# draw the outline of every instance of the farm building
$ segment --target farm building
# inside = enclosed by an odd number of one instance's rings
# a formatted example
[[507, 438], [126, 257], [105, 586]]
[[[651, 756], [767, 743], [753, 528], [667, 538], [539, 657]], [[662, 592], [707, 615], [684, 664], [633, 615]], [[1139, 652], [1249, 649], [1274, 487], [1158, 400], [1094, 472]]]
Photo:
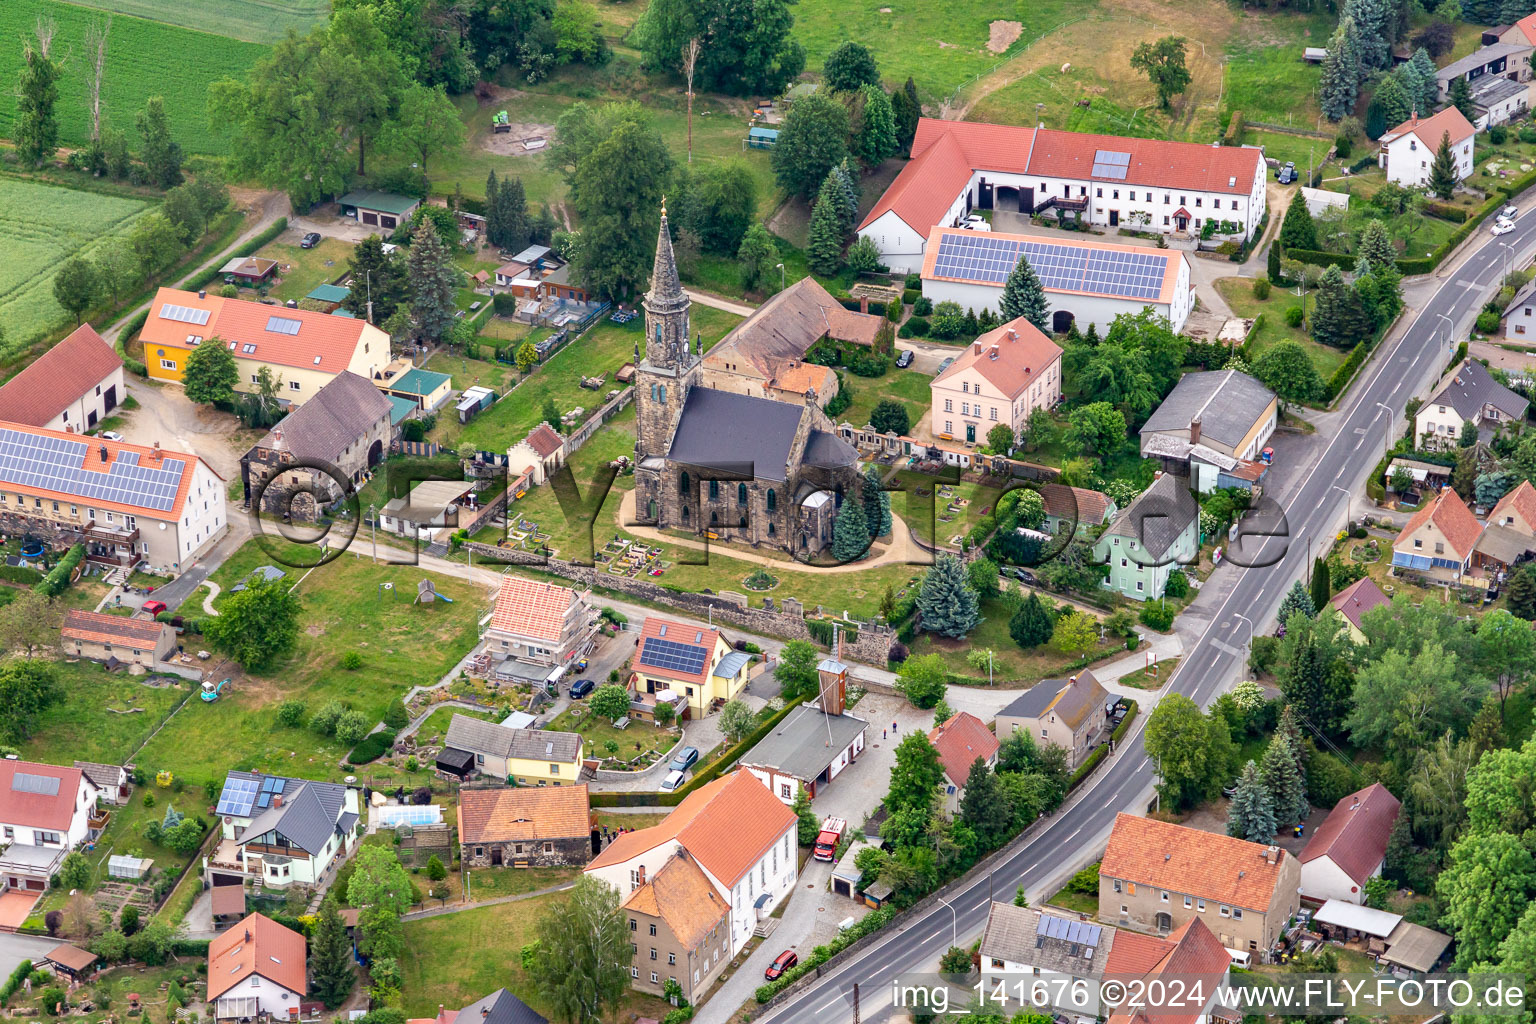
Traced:
[[60, 630], [64, 651], [74, 656], [102, 662], [116, 662], [154, 669], [158, 662], [169, 657], [176, 647], [175, 631], [170, 625], [149, 619], [130, 618], [72, 608], [66, 614]]
[[54, 430], [81, 432], [93, 428], [112, 411], [126, 394], [122, 358], [89, 324], [85, 323], [0, 387], [0, 406], [7, 420]]
[[344, 216], [352, 217], [364, 226], [375, 226], [388, 230], [393, 230], [410, 217], [420, 205], [420, 200], [400, 195], [370, 190], [357, 190], [342, 196], [338, 201]]
[[278, 267], [276, 260], [254, 257], [232, 258], [219, 270], [226, 282], [249, 287], [257, 287], [267, 282], [275, 273]]

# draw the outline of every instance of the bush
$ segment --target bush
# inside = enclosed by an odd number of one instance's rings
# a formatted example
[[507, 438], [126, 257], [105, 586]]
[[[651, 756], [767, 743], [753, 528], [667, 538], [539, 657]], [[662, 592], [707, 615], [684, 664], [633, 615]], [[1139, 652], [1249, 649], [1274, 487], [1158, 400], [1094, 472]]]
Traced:
[[902, 664], [909, 656], [909, 650], [906, 645], [898, 641], [892, 644], [888, 651], [887, 659], [889, 664]]
[[913, 312], [915, 316], [927, 317], [931, 315], [933, 310], [933, 304], [931, 300], [925, 296], [919, 295], [913, 302], [914, 307]]
[[1161, 604], [1148, 603], [1139, 613], [1139, 619], [1141, 623], [1155, 630], [1165, 632], [1171, 627], [1174, 617], [1174, 610]]
[[1328, 396], [1329, 400], [1335, 398], [1348, 384], [1368, 354], [1368, 347], [1364, 341], [1356, 345], [1347, 359], [1336, 369], [1327, 382]]
[[496, 292], [492, 300], [495, 314], [499, 316], [511, 316], [516, 312], [517, 297], [508, 292]]
[[1171, 570], [1165, 588], [1165, 595], [1170, 598], [1181, 599], [1189, 594], [1188, 578], [1182, 570], [1176, 568]]
[[347, 758], [348, 764], [357, 765], [369, 763], [384, 755], [392, 746], [395, 735], [387, 730], [368, 734], [352, 749]]
[[392, 700], [386, 708], [381, 719], [384, 725], [390, 729], [398, 731], [408, 725], [410, 721], [410, 715], [404, 704], [399, 700]]
[[1496, 311], [1484, 310], [1478, 314], [1476, 321], [1476, 328], [1479, 333], [1490, 335], [1497, 333], [1500, 325], [1500, 316]]
[[350, 745], [360, 743], [368, 734], [372, 724], [369, 718], [360, 711], [354, 710], [348, 710], [337, 720], [334, 733], [337, 740], [342, 743]]
[[1264, 301], [1269, 298], [1271, 291], [1271, 282], [1266, 278], [1255, 278], [1252, 288], [1253, 297], [1257, 300]]
[[903, 304], [910, 305], [914, 303], [922, 295], [919, 290], [907, 288], [903, 292], [902, 298]]
[[1299, 306], [1291, 306], [1286, 310], [1284, 315], [1286, 323], [1290, 326], [1294, 328], [1300, 327], [1305, 319], [1305, 315], [1303, 309]]
[[1082, 763], [1074, 770], [1069, 778], [1069, 790], [1073, 788], [1092, 771], [1094, 767], [1108, 755], [1108, 745], [1100, 745], [1092, 750]]
[[290, 699], [282, 702], [278, 707], [276, 717], [278, 724], [291, 728], [297, 727], [302, 724], [307, 708], [302, 700]]
[[45, 1012], [52, 1016], [59, 1016], [59, 1005], [64, 1004], [67, 1013], [67, 998], [65, 992], [57, 987], [50, 987], [43, 990], [39, 996], [39, 1000]]
[[1465, 223], [1471, 214], [1464, 208], [1427, 200], [1423, 205], [1423, 212], [1437, 218], [1458, 223]]
[[904, 289], [910, 290], [915, 289], [920, 289], [922, 285], [921, 275], [918, 273], [908, 273], [904, 279]]
[[346, 670], [353, 671], [361, 668], [363, 661], [361, 653], [355, 650], [350, 650], [343, 653], [339, 661], [340, 667]]
[[1352, 143], [1347, 136], [1340, 135], [1335, 142], [1335, 154], [1338, 159], [1342, 160], [1346, 160], [1352, 155], [1353, 147]]
[[1528, 127], [1522, 127], [1519, 131], [1519, 137], [1522, 142], [1528, 144], [1536, 144], [1536, 128]]
[[914, 313], [903, 326], [902, 330], [916, 337], [923, 337], [929, 334], [930, 328], [930, 323], [925, 316]]
[[25, 979], [32, 974], [33, 964], [29, 959], [24, 959], [20, 962], [0, 988], [0, 1006], [4, 1006], [7, 1001], [22, 985]]
[[1494, 145], [1503, 145], [1507, 138], [1507, 132], [1504, 126], [1500, 125], [1495, 125], [1489, 128], [1488, 133], [1490, 142]]
[[57, 910], [50, 910], [44, 914], [44, 922], [46, 930], [50, 936], [57, 936], [62, 923], [63, 915], [61, 911]]
[[1093, 864], [1075, 874], [1064, 888], [1070, 892], [1097, 897], [1099, 893], [1099, 864]]
[[1267, 674], [1273, 669], [1278, 660], [1281, 642], [1278, 638], [1271, 636], [1260, 636], [1252, 638], [1249, 660], [1249, 668], [1256, 674]]
[[40, 593], [48, 597], [55, 597], [69, 585], [72, 573], [84, 557], [84, 545], [77, 543], [71, 547], [35, 588]]

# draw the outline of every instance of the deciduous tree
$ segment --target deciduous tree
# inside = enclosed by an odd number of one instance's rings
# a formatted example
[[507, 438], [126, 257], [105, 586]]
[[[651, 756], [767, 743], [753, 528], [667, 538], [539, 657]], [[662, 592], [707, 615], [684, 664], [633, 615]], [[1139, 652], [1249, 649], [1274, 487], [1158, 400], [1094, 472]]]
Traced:
[[829, 54], [823, 65], [823, 84], [832, 91], [855, 92], [865, 85], [880, 86], [879, 70], [874, 57], [866, 46], [856, 42], [846, 40]]
[[136, 117], [135, 125], [143, 141], [141, 155], [149, 181], [164, 191], [181, 183], [184, 156], [180, 145], [172, 139], [163, 100], [160, 96], [152, 96], [147, 99], [145, 107]]
[[222, 340], [214, 335], [207, 343], [194, 347], [186, 357], [182, 377], [186, 397], [194, 402], [208, 404], [230, 401], [239, 382], [239, 371], [234, 357]]
[[625, 916], [619, 909], [619, 892], [593, 875], [582, 875], [567, 894], [547, 907], [537, 926], [538, 946], [529, 975], [560, 1024], [598, 1024], [609, 1017], [628, 988], [631, 953]]
[[749, 291], [769, 291], [775, 282], [774, 272], [779, 261], [779, 253], [773, 238], [762, 224], [753, 223], [745, 232], [737, 252], [737, 258], [743, 287]]
[[860, 114], [856, 136], [854, 140], [857, 156], [866, 166], [873, 167], [898, 150], [895, 119], [890, 99], [879, 84], [866, 84], [859, 89]]
[[1536, 891], [1536, 863], [1519, 838], [1508, 833], [1469, 833], [1452, 846], [1447, 866], [1437, 881], [1436, 889], [1441, 901], [1442, 921], [1457, 940], [1455, 966], [1460, 970], [1495, 957], [1499, 946], [1514, 927]]
[[1098, 455], [1107, 455], [1117, 450], [1125, 443], [1127, 436], [1127, 425], [1124, 415], [1110, 403], [1100, 401], [1077, 407], [1069, 414], [1070, 438]]
[[696, 63], [696, 84], [704, 90], [741, 95], [777, 95], [805, 69], [804, 50], [791, 35], [793, 19], [789, 0], [766, 0], [743, 9], [729, 0], [659, 0], [650, 4], [635, 25], [632, 36], [644, 55], [646, 66], [679, 72], [683, 48], [689, 39], [698, 38], [708, 40]]
[[911, 427], [910, 418], [905, 406], [892, 399], [882, 399], [872, 408], [868, 424], [881, 433], [895, 432], [898, 436], [909, 434]]
[[458, 148], [464, 142], [465, 128], [456, 108], [447, 95], [443, 85], [430, 86], [414, 82], [400, 94], [398, 112], [383, 125], [381, 143], [386, 150], [411, 157], [425, 174], [431, 156]]
[[52, 19], [40, 17], [35, 25], [34, 38], [24, 40], [22, 63], [16, 90], [16, 114], [12, 129], [12, 137], [19, 160], [26, 166], [35, 166], [52, 157], [58, 145], [58, 126], [54, 109], [58, 96], [57, 83], [61, 75], [60, 64], [50, 55], [56, 26]]
[[77, 325], [81, 322], [82, 315], [96, 301], [101, 284], [96, 265], [77, 255], [66, 260], [59, 268], [54, 278], [53, 291], [55, 299], [62, 308], [76, 319]]
[[204, 634], [213, 646], [238, 662], [249, 671], [261, 672], [292, 648], [299, 630], [299, 601], [285, 581], [254, 578], [247, 582], [246, 590], [227, 596], [218, 616], [209, 618], [204, 625]]
[[1227, 724], [1220, 715], [1206, 717], [1194, 702], [1183, 694], [1166, 695], [1148, 717], [1145, 736], [1146, 750], [1157, 767], [1165, 800], [1176, 806], [1184, 806], [1215, 795], [1229, 776], [1234, 749]]
[[830, 170], [842, 161], [847, 152], [850, 124], [847, 109], [830, 96], [818, 93], [797, 100], [786, 115], [776, 144], [771, 152], [771, 163], [779, 186], [789, 193], [807, 199], [819, 188]]
[[1156, 88], [1161, 106], [1165, 109], [1169, 109], [1172, 96], [1183, 93], [1193, 79], [1186, 63], [1186, 39], [1176, 36], [1166, 36], [1154, 42], [1143, 42], [1136, 47], [1130, 60], [1131, 67], [1144, 73]]
[[774, 674], [781, 687], [781, 694], [785, 700], [792, 700], [799, 696], [816, 694], [819, 689], [819, 678], [816, 666], [820, 657], [815, 645], [807, 641], [789, 641], [784, 645], [774, 666]]
[[413, 903], [412, 883], [392, 848], [364, 844], [355, 856], [356, 867], [348, 884], [347, 902], [358, 910], [359, 950], [370, 958], [399, 958], [404, 948], [401, 917]]
[[895, 686], [914, 706], [923, 709], [933, 708], [943, 699], [947, 690], [948, 668], [937, 653], [908, 658], [898, 669]]

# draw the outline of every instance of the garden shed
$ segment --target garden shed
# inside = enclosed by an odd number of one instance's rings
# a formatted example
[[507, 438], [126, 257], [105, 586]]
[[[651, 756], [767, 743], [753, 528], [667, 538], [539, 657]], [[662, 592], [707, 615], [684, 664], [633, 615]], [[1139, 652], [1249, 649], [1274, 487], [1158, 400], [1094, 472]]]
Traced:
[[109, 858], [109, 877], [136, 880], [145, 877], [153, 866], [153, 859], [140, 858], [124, 855], [114, 855]]
[[474, 754], [468, 751], [450, 747], [444, 749], [438, 756], [436, 760], [436, 770], [455, 776], [461, 780], [467, 777], [475, 769], [475, 761]]

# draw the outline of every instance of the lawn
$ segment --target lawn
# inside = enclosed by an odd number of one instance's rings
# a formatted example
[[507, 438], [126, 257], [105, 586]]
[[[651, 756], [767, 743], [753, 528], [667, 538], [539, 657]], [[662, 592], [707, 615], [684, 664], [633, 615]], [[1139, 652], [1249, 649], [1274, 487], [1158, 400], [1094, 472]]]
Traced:
[[[71, 256], [88, 255], [104, 237], [127, 234], [137, 217], [150, 207], [143, 201], [0, 177], [0, 278], [0, 320], [4, 325], [4, 338], [0, 340], [0, 351], [24, 344], [68, 318], [53, 295], [53, 280], [61, 264]], [[4, 105], [12, 100], [10, 91], [0, 90], [0, 130], [5, 130]], [[4, 57], [0, 55], [0, 74], [14, 78], [15, 72], [4, 70]], [[0, 54], [9, 54], [13, 47], [0, 47]]]
[[842, 375], [843, 388], [852, 392], [852, 403], [845, 411], [833, 418], [839, 422], [846, 421], [861, 427], [868, 424], [870, 414], [877, 403], [884, 399], [896, 399], [906, 410], [913, 428], [930, 407], [932, 377], [912, 368], [892, 370], [881, 378], [864, 378], [845, 370]]
[[171, 686], [151, 686], [143, 682], [147, 677], [108, 673], [102, 664], [82, 660], [75, 663], [59, 662], [57, 666], [65, 699], [42, 713], [32, 737], [20, 746], [22, 757], [47, 763], [70, 764], [74, 759], [111, 764], [123, 764], [168, 713], [188, 695], [188, 683]]
[[[1289, 161], [1295, 163], [1302, 184], [1306, 183], [1309, 168], [1320, 167], [1333, 144], [1333, 139], [1248, 128], [1243, 133], [1243, 142], [1247, 145], [1263, 145], [1266, 157], [1278, 160], [1282, 163]], [[1336, 165], [1324, 173], [1332, 175], [1337, 173]]]
[[490, 713], [473, 711], [466, 708], [446, 706], [435, 709], [421, 725], [416, 733], [417, 747], [437, 745], [443, 740], [453, 717], [459, 715], [484, 721], [499, 721], [498, 716]]
[[[992, 649], [996, 656], [992, 677], [996, 685], [1009, 688], [1028, 688], [1042, 679], [1055, 678], [1080, 661], [1081, 655], [1063, 655], [1045, 645], [1027, 650], [1020, 648], [1009, 635], [1008, 625], [1011, 612], [1002, 598], [988, 598], [981, 603], [983, 621], [968, 636], [955, 640], [920, 632], [909, 646], [912, 656], [938, 653], [952, 672], [966, 676], [986, 678], [986, 671], [970, 667], [965, 657], [972, 649]], [[1098, 645], [1095, 654], [1118, 657], [1126, 653], [1123, 641], [1113, 640]]]
[[[967, 533], [992, 510], [1002, 493], [1000, 489], [977, 483], [941, 484], [930, 475], [902, 471], [890, 482], [903, 486], [904, 494], [892, 494], [892, 512], [906, 521], [915, 536], [930, 543], [935, 542], [935, 530], [939, 545], [948, 545], [952, 536]], [[936, 486], [946, 489], [929, 498], [917, 493], [922, 489], [932, 490]], [[968, 503], [951, 513], [948, 506], [962, 502]]]
[[[554, 718], [546, 727], [550, 731], [576, 732], [584, 738], [587, 757], [613, 758], [622, 763], [643, 759], [642, 764], [647, 767], [677, 744], [681, 736], [672, 729], [662, 729], [649, 722], [631, 720], [622, 730], [615, 727], [611, 720], [595, 714], [585, 704], [577, 703]], [[620, 763], [608, 766], [620, 770]]]
[[[338, 238], [324, 238], [312, 249], [303, 249], [293, 240], [271, 242], [255, 254], [261, 258], [276, 260], [279, 264], [279, 281], [268, 290], [268, 296], [283, 302], [290, 300], [301, 300], [318, 285], [333, 282], [347, 271], [347, 262], [354, 249], [353, 243]], [[243, 297], [255, 298], [254, 292], [248, 289], [243, 291]], [[296, 231], [288, 234], [294, 237], [298, 235]]]
[[[112, 21], [103, 94], [108, 123], [128, 134], [130, 146], [136, 148], [141, 141], [134, 130], [134, 118], [150, 96], [162, 96], [174, 138], [188, 152], [222, 154], [229, 148], [226, 138], [211, 129], [205, 105], [210, 84], [225, 77], [241, 78], [268, 48], [258, 44], [133, 17], [117, 16]], [[72, 145], [88, 141], [90, 120], [86, 103], [84, 31], [88, 25], [105, 21], [101, 11], [56, 0], [6, 0], [5, 23], [12, 30], [0, 52], [0, 80], [14, 83], [22, 64], [21, 34], [31, 37], [31, 28], [38, 18], [51, 19], [58, 28], [52, 44], [56, 54], [70, 55], [59, 89], [57, 112], [61, 144]], [[173, 4], [168, 0], [126, 0], [139, 6], [192, 12], [221, 28], [233, 21], [228, 4]], [[14, 90], [0, 90], [0, 134], [10, 138], [16, 106]], [[269, 5], [243, 0], [237, 6], [248, 10]], [[309, 7], [321, 0], [299, 0]]]
[[1096, 918], [1098, 913], [1098, 903], [1097, 896], [1071, 890], [1069, 881], [1068, 885], [1047, 898], [1044, 902], [1053, 906], [1087, 915], [1090, 918]]
[[[519, 376], [515, 366], [486, 359], [470, 359], [461, 355], [438, 350], [423, 364], [426, 369], [451, 375], [453, 389], [460, 391], [477, 384], [486, 386], [503, 395]], [[482, 354], [491, 355], [487, 350], [481, 349]]]
[[[1265, 323], [1250, 337], [1248, 344], [1255, 360], [1271, 346], [1283, 340], [1297, 341], [1307, 351], [1323, 380], [1327, 381], [1336, 368], [1347, 358], [1347, 352], [1317, 343], [1301, 328], [1288, 326], [1284, 312], [1304, 301], [1293, 290], [1273, 288], [1267, 300], [1258, 300], [1253, 295], [1251, 278], [1227, 278], [1216, 281], [1218, 291], [1237, 316], [1251, 318], [1263, 314]], [[1310, 292], [1306, 297], [1309, 308], [1315, 304], [1315, 297]]]
[[[301, 777], [336, 779], [348, 774], [370, 775], [384, 767], [341, 765], [345, 746], [303, 727], [285, 728], [275, 722], [276, 705], [290, 697], [304, 700], [311, 712], [335, 698], [376, 719], [390, 700], [400, 698], [412, 685], [435, 683], [473, 646], [489, 595], [466, 581], [434, 576], [410, 566], [375, 565], [366, 555], [367, 545], [361, 541], [355, 549], [314, 570], [298, 585], [303, 625], [294, 651], [260, 675], [237, 673], [218, 702], [187, 707], [147, 745], [136, 761], [148, 773], [167, 767], [197, 785], [232, 768], [279, 772]], [[210, 577], [224, 589], [215, 607], [228, 599], [229, 588], [257, 566], [276, 562], [264, 543], [289, 560], [314, 557], [314, 548], [303, 549], [267, 538], [249, 541]], [[439, 591], [455, 599], [453, 603], [413, 604], [414, 586], [421, 578], [431, 578]], [[348, 671], [338, 665], [342, 653], [357, 649], [365, 660], [360, 670]], [[288, 569], [287, 582], [297, 582], [306, 570]], [[394, 593], [380, 591], [380, 583], [394, 582]]]
[[328, 18], [330, 7], [328, 0], [222, 0], [216, 5], [177, 2], [173, 0], [73, 0], [81, 5], [119, 14], [129, 15], [214, 35], [227, 36], [250, 42], [270, 44], [280, 41], [290, 28], [302, 34]]
[[1145, 690], [1156, 690], [1165, 684], [1176, 667], [1179, 659], [1174, 658], [1158, 662], [1156, 666], [1137, 669], [1121, 677], [1118, 681], [1122, 685]]

